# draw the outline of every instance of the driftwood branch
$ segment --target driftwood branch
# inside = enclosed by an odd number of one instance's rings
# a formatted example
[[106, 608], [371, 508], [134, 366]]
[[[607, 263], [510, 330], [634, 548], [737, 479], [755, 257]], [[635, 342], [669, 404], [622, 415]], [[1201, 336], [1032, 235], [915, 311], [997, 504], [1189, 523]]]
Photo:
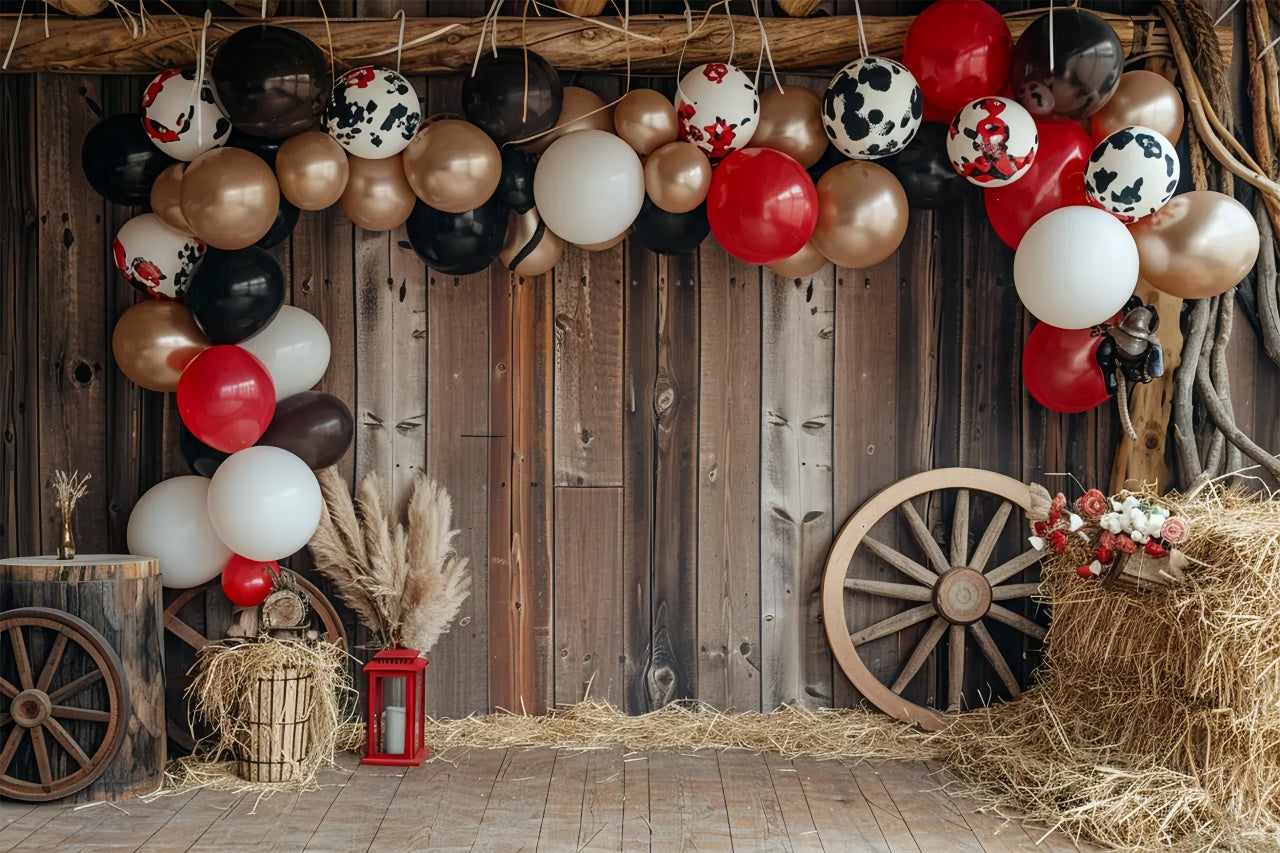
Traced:
[[[625, 73], [628, 67], [637, 74], [674, 72], [684, 46], [683, 68], [727, 59], [736, 32], [736, 57], [754, 62], [761, 48], [760, 32], [753, 17], [736, 15], [732, 24], [721, 13], [694, 19], [691, 36], [683, 16], [647, 15], [630, 17], [628, 37], [616, 17], [590, 22], [564, 17], [499, 18], [496, 30], [497, 46], [518, 47], [526, 44], [559, 70]], [[26, 20], [19, 33], [7, 71], [112, 74], [147, 74], [171, 67], [193, 67], [201, 19], [168, 15], [150, 18], [146, 33], [135, 36], [117, 18], [49, 18], [49, 38], [44, 37], [43, 21]], [[854, 15], [813, 18], [771, 18], [765, 24], [774, 63], [781, 71], [836, 69], [858, 54], [858, 24]], [[482, 30], [481, 18], [408, 18], [401, 67], [407, 73], [456, 73], [471, 66]], [[327, 24], [319, 18], [275, 18], [270, 23], [298, 31], [331, 53], [342, 66], [393, 61], [399, 28], [398, 20], [332, 19]], [[1172, 49], [1168, 31], [1159, 19], [1148, 16], [1130, 17], [1103, 14], [1118, 34], [1127, 52], [1162, 53]], [[899, 56], [912, 17], [864, 17], [868, 49], [874, 55]], [[208, 30], [209, 49], [234, 32], [257, 23], [243, 18], [216, 19]], [[1006, 15], [1015, 39], [1042, 12]], [[1225, 57], [1232, 50], [1232, 28], [1223, 25], [1214, 32]], [[0, 15], [0, 42], [9, 42], [18, 16]]]

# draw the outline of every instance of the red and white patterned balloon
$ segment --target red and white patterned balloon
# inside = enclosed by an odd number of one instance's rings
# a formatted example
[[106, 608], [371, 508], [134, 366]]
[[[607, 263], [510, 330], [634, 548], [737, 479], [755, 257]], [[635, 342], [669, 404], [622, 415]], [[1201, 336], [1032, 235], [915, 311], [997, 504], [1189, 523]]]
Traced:
[[138, 215], [123, 224], [114, 240], [113, 255], [117, 267], [125, 278], [138, 289], [149, 295], [163, 299], [181, 299], [185, 294], [195, 267], [205, 252], [206, 244], [198, 238], [170, 226], [153, 213]]
[[955, 170], [973, 184], [986, 187], [1009, 184], [1019, 179], [1030, 169], [1038, 149], [1038, 129], [1030, 113], [1015, 101], [998, 97], [985, 97], [974, 101], [962, 108], [953, 120], [948, 131], [947, 152]]
[[736, 67], [723, 63], [709, 63], [694, 68], [680, 81], [675, 99], [681, 139], [694, 143], [712, 159], [717, 159], [746, 146], [754, 133], [759, 121], [759, 100], [757, 90], [750, 77]]
[[232, 129], [231, 122], [215, 96], [213, 87], [207, 77], [202, 83], [197, 98], [194, 85], [195, 72], [169, 69], [155, 76], [143, 92], [143, 125], [148, 137], [159, 150], [176, 159], [189, 162], [208, 150], [225, 144]]

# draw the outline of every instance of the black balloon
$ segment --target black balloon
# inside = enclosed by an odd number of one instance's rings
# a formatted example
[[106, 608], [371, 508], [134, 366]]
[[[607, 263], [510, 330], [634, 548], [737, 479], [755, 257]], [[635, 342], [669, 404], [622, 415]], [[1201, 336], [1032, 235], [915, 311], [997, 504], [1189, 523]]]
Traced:
[[513, 48], [497, 50], [497, 57], [488, 51], [482, 56], [474, 75], [465, 77], [462, 90], [463, 112], [467, 119], [480, 127], [499, 144], [528, 137], [550, 129], [559, 120], [563, 96], [561, 82], [557, 73], [543, 58], [531, 51]]
[[248, 151], [263, 159], [274, 171], [278, 151], [284, 140], [253, 136], [234, 127], [225, 145]]
[[534, 206], [533, 187], [536, 160], [532, 155], [513, 147], [504, 147], [502, 151], [502, 173], [496, 193], [504, 205], [518, 213], [524, 214]]
[[310, 129], [323, 113], [332, 85], [328, 64], [318, 46], [305, 37], [285, 28], [264, 25], [247, 27], [232, 34], [221, 44], [213, 61], [211, 75], [216, 82], [217, 94], [233, 125], [244, 133], [267, 138], [285, 138]]
[[453, 275], [469, 275], [485, 269], [497, 259], [503, 245], [507, 222], [507, 210], [495, 196], [479, 208], [457, 214], [443, 213], [418, 201], [406, 224], [406, 232], [410, 243], [422, 260], [431, 268], [441, 273]]
[[124, 205], [143, 205], [149, 202], [151, 186], [160, 173], [176, 161], [160, 151], [149, 139], [143, 127], [141, 113], [130, 113], [107, 117], [89, 129], [82, 144], [81, 157], [83, 172], [94, 190], [112, 202]]
[[837, 148], [829, 143], [820, 160], [806, 170], [811, 179], [816, 183], [830, 168], [849, 159]]
[[257, 444], [279, 447], [293, 453], [315, 470], [331, 466], [340, 460], [352, 443], [354, 431], [353, 418], [347, 406], [338, 398], [328, 394], [314, 391], [305, 391], [278, 402], [271, 422]]
[[213, 344], [236, 344], [257, 332], [274, 318], [283, 303], [285, 290], [283, 274], [277, 262], [263, 249], [252, 247], [243, 250], [227, 251], [210, 248], [193, 276], [185, 297], [185, 303], [199, 327]]
[[646, 196], [643, 206], [633, 225], [633, 237], [641, 245], [654, 252], [662, 254], [682, 254], [695, 251], [710, 232], [705, 202], [693, 210], [685, 213], [670, 213], [659, 208]]
[[180, 422], [179, 427], [179, 448], [193, 473], [204, 477], [211, 478], [218, 468], [230, 455], [205, 444], [195, 437], [185, 425]]
[[291, 235], [297, 223], [299, 216], [299, 209], [281, 195], [276, 219], [268, 232], [254, 245], [260, 248], [269, 249], [279, 245]]
[[[1079, 8], [1061, 8], [1041, 16], [1032, 22], [1017, 41], [1012, 55], [1011, 81], [1016, 98], [1034, 115], [1058, 114], [1076, 120], [1090, 116], [1104, 105], [1118, 86], [1124, 63], [1124, 48], [1113, 28], [1098, 15]], [[1050, 29], [1050, 13], [1054, 17]]]
[[968, 193], [973, 185], [954, 169], [946, 149], [948, 125], [937, 122], [923, 122], [911, 143], [900, 154], [880, 161], [898, 178], [904, 189], [910, 206], [919, 209], [937, 209], [958, 201]]

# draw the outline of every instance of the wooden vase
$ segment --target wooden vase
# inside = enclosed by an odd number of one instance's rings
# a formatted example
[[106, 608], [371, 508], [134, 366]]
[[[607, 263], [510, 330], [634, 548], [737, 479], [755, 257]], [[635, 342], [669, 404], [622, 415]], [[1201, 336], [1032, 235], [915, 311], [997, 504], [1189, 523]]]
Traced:
[[800, 18], [807, 17], [813, 13], [821, 3], [821, 0], [777, 0], [779, 6], [788, 16]]
[[558, 9], [571, 14], [587, 17], [600, 15], [606, 6], [607, 0], [555, 0], [555, 4]]

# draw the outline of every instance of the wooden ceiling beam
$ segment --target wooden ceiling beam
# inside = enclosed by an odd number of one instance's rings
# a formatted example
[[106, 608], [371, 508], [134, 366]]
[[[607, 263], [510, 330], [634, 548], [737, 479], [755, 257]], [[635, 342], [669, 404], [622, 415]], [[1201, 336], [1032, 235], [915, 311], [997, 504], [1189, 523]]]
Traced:
[[[168, 15], [149, 18], [146, 34], [134, 35], [116, 16], [83, 19], [49, 16], [49, 38], [45, 38], [43, 21], [27, 16], [22, 25], [6, 71], [107, 74], [151, 74], [168, 67], [193, 67], [201, 19]], [[524, 42], [559, 70], [626, 73], [629, 43], [632, 74], [674, 73], [688, 28], [682, 16], [645, 15], [631, 18], [632, 39], [615, 29], [568, 17], [501, 18], [497, 26], [498, 46], [520, 47]], [[857, 21], [852, 15], [808, 18], [770, 18], [765, 24], [775, 67], [792, 72], [835, 70], [858, 55]], [[326, 49], [330, 40], [339, 68], [393, 63], [399, 24], [396, 20], [307, 18], [273, 18], [269, 23], [295, 30]], [[401, 68], [407, 73], [455, 73], [471, 67], [481, 30], [480, 18], [408, 18]], [[1129, 56], [1168, 50], [1168, 36], [1158, 18], [1103, 15], [1118, 34]], [[713, 15], [698, 24], [682, 59], [684, 68], [729, 57], [730, 24], [724, 15]], [[864, 24], [870, 53], [897, 58], [912, 17], [865, 17]], [[737, 61], [754, 66], [762, 41], [754, 18], [735, 16]], [[214, 20], [207, 36], [211, 52], [227, 35], [258, 23], [240, 17]], [[1005, 16], [1015, 39], [1040, 12], [1033, 12]], [[17, 16], [0, 14], [0, 42], [8, 44]], [[1232, 45], [1231, 27], [1217, 27], [1218, 41], [1229, 62]], [[600, 19], [616, 27], [615, 19]]]

